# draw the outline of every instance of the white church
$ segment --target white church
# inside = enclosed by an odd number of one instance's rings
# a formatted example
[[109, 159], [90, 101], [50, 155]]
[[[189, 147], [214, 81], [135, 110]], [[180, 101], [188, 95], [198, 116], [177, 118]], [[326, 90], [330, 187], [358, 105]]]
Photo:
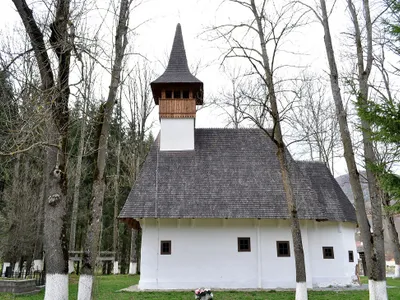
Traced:
[[[194, 289], [200, 287], [235, 289], [254, 288], [296, 288], [294, 255], [286, 201], [274, 143], [260, 129], [195, 129], [196, 105], [203, 105], [203, 83], [191, 74], [188, 67], [180, 25], [178, 23], [167, 70], [151, 86], [155, 102], [159, 107], [161, 131], [151, 148], [138, 178], [120, 214], [120, 218], [126, 222], [138, 224], [142, 230], [141, 269], [139, 289]], [[354, 237], [356, 222], [355, 210], [325, 165], [317, 162], [298, 162], [289, 157], [291, 177], [300, 220], [306, 265], [307, 284], [309, 288], [327, 286], [344, 286], [352, 283], [356, 261], [356, 248]]]

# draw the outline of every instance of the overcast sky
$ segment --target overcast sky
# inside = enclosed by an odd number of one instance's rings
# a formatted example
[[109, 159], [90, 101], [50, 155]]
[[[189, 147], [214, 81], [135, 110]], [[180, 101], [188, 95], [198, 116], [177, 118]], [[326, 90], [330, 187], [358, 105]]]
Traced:
[[[160, 74], [164, 71], [161, 61], [165, 63], [166, 57], [170, 52], [177, 22], [181, 23], [186, 51], [189, 64], [200, 62], [203, 67], [196, 76], [204, 82], [205, 96], [205, 102], [209, 101], [212, 95], [217, 95], [222, 88], [227, 85], [228, 80], [221, 67], [221, 50], [224, 46], [219, 42], [213, 42], [209, 40], [208, 35], [202, 34], [207, 27], [233, 21], [246, 19], [246, 13], [240, 6], [223, 4], [220, 0], [148, 0], [132, 12], [130, 23], [132, 27], [145, 22], [136, 31], [135, 37], [129, 42], [135, 45], [135, 51], [144, 55], [151, 61], [155, 62], [156, 72]], [[303, 29], [299, 29], [285, 44], [287, 52], [301, 52], [303, 55], [293, 55], [289, 53], [281, 56], [286, 63], [301, 65], [322, 72], [326, 71], [326, 62], [322, 27], [317, 23], [312, 23]], [[217, 110], [204, 109], [198, 113], [196, 120], [196, 127], [224, 127], [227, 119]], [[344, 6], [338, 6], [331, 18], [332, 34], [338, 48], [340, 41], [344, 39], [341, 34], [346, 30], [348, 13]], [[11, 0], [1, 0], [0, 19], [0, 28], [4, 31], [10, 30], [14, 24], [20, 21]], [[337, 169], [337, 174], [346, 173], [342, 162]], [[153, 118], [157, 120], [158, 109], [153, 113]], [[104, 5], [104, 1], [98, 0], [98, 6]], [[229, 65], [235, 65], [239, 62], [231, 61]], [[314, 18], [310, 13], [309, 20], [313, 22]], [[293, 72], [288, 68], [286, 72]]]

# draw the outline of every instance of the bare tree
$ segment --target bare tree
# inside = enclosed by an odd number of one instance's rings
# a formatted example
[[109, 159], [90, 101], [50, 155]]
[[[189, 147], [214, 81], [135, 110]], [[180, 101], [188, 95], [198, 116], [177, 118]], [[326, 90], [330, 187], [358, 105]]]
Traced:
[[[3, 246], [3, 258], [7, 260], [12, 258], [12, 262], [18, 262], [15, 268], [20, 270], [21, 260], [27, 262], [26, 269], [29, 273], [32, 259], [36, 270], [41, 270], [43, 266], [43, 228], [44, 206], [43, 202], [45, 188], [43, 150], [32, 147], [38, 140], [43, 141], [44, 119], [40, 108], [43, 107], [39, 98], [38, 83], [38, 75], [32, 51], [29, 41], [18, 43], [21, 38], [26, 38], [26, 34], [11, 37], [5, 34], [0, 52], [0, 60], [3, 67], [0, 78], [0, 119], [0, 175], [5, 175], [12, 170], [8, 164], [24, 164], [22, 171], [13, 173], [18, 177], [13, 176], [13, 182], [17, 184], [17, 188], [14, 192], [10, 191], [8, 180], [3, 181], [3, 187], [5, 191], [4, 208], [8, 212], [3, 219], [9, 222], [0, 226], [7, 230], [3, 233], [9, 238], [0, 242]], [[15, 56], [15, 52], [23, 53]], [[1, 152], [6, 156], [1, 157]], [[18, 64], [14, 63], [18, 59]]]
[[240, 112], [246, 108], [241, 107], [243, 103], [242, 98], [241, 87], [245, 82], [244, 77], [245, 75], [241, 73], [240, 69], [234, 67], [232, 68], [226, 68], [225, 72], [230, 82], [229, 88], [221, 90], [215, 98], [212, 101], [216, 106], [223, 110], [228, 117], [227, 125], [237, 129], [244, 120], [244, 115]]
[[[387, 48], [391, 49], [391, 45], [383, 32], [378, 38], [376, 46], [379, 46], [379, 50], [374, 56], [374, 66], [378, 69], [382, 79], [379, 83], [373, 84], [371, 86], [376, 95], [375, 99], [381, 98], [385, 102], [393, 101], [396, 96], [398, 91], [395, 91], [391, 82], [391, 72], [387, 69], [386, 54]], [[398, 233], [395, 226], [393, 213], [390, 208], [391, 204], [391, 199], [390, 195], [381, 189], [379, 194], [383, 204], [383, 211], [386, 222], [390, 248], [393, 253], [395, 264], [395, 277], [400, 278], [400, 245]], [[379, 143], [375, 146], [377, 157], [377, 164], [384, 167], [385, 170], [391, 170], [393, 166], [399, 160], [396, 158], [400, 157], [400, 149], [395, 145], [386, 144], [380, 145]]]
[[[126, 121], [128, 125], [128, 138], [129, 144], [127, 148], [130, 151], [121, 155], [122, 164], [126, 166], [132, 172], [129, 176], [128, 181], [130, 186], [132, 186], [137, 177], [144, 162], [148, 149], [146, 149], [146, 136], [153, 124], [148, 124], [149, 117], [155, 107], [150, 86], [150, 82], [154, 77], [154, 73], [149, 64], [143, 60], [138, 60], [133, 69], [129, 74], [135, 74], [136, 76], [129, 75], [126, 82], [125, 97], [129, 107], [129, 113], [126, 117]], [[130, 223], [131, 229], [131, 238], [129, 274], [135, 274], [139, 271], [138, 258], [138, 252], [141, 248], [137, 246], [140, 227]]]
[[118, 257], [118, 216], [120, 207], [119, 206], [119, 181], [120, 177], [121, 155], [121, 135], [122, 127], [121, 129], [122, 123], [121, 125], [122, 117], [121, 119], [122, 109], [121, 101], [122, 97], [122, 89], [120, 89], [120, 95], [118, 101], [118, 105], [116, 111], [117, 117], [116, 115], [117, 121], [117, 137], [116, 135], [117, 143], [116, 156], [117, 162], [116, 169], [116, 173], [114, 176], [114, 201], [113, 224], [113, 245], [114, 259], [113, 274], [119, 274]]
[[[224, 58], [235, 57], [245, 58], [251, 66], [253, 71], [261, 81], [267, 92], [260, 110], [268, 114], [272, 119], [272, 131], [267, 130], [259, 124], [258, 119], [249, 114], [245, 115], [250, 119], [273, 141], [277, 148], [277, 157], [280, 164], [280, 168], [288, 209], [295, 255], [296, 283], [296, 300], [307, 299], [306, 275], [303, 246], [300, 225], [298, 217], [296, 200], [293, 192], [291, 159], [284, 143], [282, 132], [282, 117], [278, 101], [278, 84], [275, 77], [276, 59], [282, 41], [286, 35], [302, 24], [302, 14], [295, 10], [291, 4], [279, 3], [265, 0], [256, 5], [256, 0], [245, 1], [231, 0], [231, 2], [239, 5], [251, 12], [252, 19], [245, 23], [220, 25], [212, 29], [217, 32], [218, 36], [228, 42], [230, 47]], [[257, 48], [252, 45], [245, 44], [241, 38], [235, 38], [234, 33], [244, 28], [246, 33], [252, 33], [259, 43]], [[267, 51], [272, 48], [269, 55]]]
[[[93, 96], [96, 77], [95, 71], [96, 61], [86, 56], [88, 55], [82, 55], [81, 59], [82, 69], [81, 67], [82, 87], [78, 91], [78, 98], [81, 102], [82, 107], [79, 137], [79, 141], [76, 166], [74, 170], [74, 183], [73, 198], [71, 218], [71, 222], [69, 242], [69, 251], [76, 251], [76, 233], [78, 217], [78, 211], [80, 195], [82, 168], [82, 162], [84, 155], [87, 125], [87, 118], [90, 101]], [[85, 51], [95, 54], [98, 45], [94, 44], [93, 49], [89, 49], [86, 47]]]
[[338, 125], [333, 106], [332, 100], [326, 97], [327, 93], [325, 83], [315, 74], [309, 75], [305, 74], [298, 80], [296, 80], [294, 88], [295, 100], [296, 102], [289, 113], [288, 119], [290, 120], [293, 138], [301, 142], [295, 144], [297, 149], [299, 144], [304, 144], [308, 159], [323, 161], [333, 174], [335, 173], [334, 162], [340, 149]]
[[[371, 205], [372, 217], [372, 245], [371, 254], [372, 258], [371, 265], [371, 270], [369, 276], [371, 288], [370, 293], [375, 295], [376, 299], [381, 299], [383, 300], [388, 298], [386, 288], [386, 268], [383, 231], [382, 212], [382, 203], [379, 194], [379, 190], [377, 178], [371, 168], [377, 161], [374, 151], [371, 136], [371, 126], [369, 122], [361, 117], [361, 125], [364, 149], [364, 156], [368, 185]], [[356, 46], [357, 62], [357, 77], [358, 85], [357, 98], [358, 104], [363, 106], [367, 105], [369, 84], [368, 82], [371, 72], [373, 64], [372, 25], [369, 0], [362, 0], [362, 7], [365, 23], [363, 28], [366, 32], [366, 46], [363, 45], [363, 41], [359, 19], [355, 6], [352, 0], [347, 0], [348, 5], [354, 29], [354, 42]]]
[[[371, 236], [370, 227], [366, 212], [364, 198], [360, 181], [360, 176], [357, 167], [351, 138], [347, 121], [347, 115], [345, 110], [343, 104], [339, 81], [339, 74], [337, 68], [336, 60], [333, 47], [329, 23], [329, 15], [325, 0], [320, 0], [320, 7], [315, 9], [306, 4], [302, 3], [313, 11], [315, 15], [323, 27], [324, 31], [324, 42], [329, 66], [332, 95], [335, 103], [336, 115], [338, 119], [341, 138], [351, 186], [353, 192], [358, 224], [360, 229], [361, 241], [362, 239], [367, 265], [368, 277], [372, 280], [376, 280], [380, 278], [375, 269], [377, 265], [372, 261], [376, 259], [376, 253], [374, 253], [374, 240]], [[386, 288], [380, 290], [381, 295], [376, 295], [374, 286], [370, 284], [370, 299], [387, 299]], [[378, 237], [377, 243], [380, 243], [380, 237]], [[379, 228], [379, 224], [376, 224], [377, 228]], [[368, 64], [367, 68], [372, 67]], [[371, 70], [367, 70], [368, 74]], [[375, 184], [374, 180], [371, 184]], [[375, 234], [380, 235], [381, 232]]]
[[66, 191], [66, 150], [68, 115], [69, 80], [71, 49], [72, 42], [68, 31], [68, 25], [70, 21], [70, 0], [57, 0], [55, 7], [54, 21], [50, 26], [51, 34], [49, 42], [56, 57], [58, 70], [56, 80], [52, 68], [52, 63], [48, 54], [43, 32], [38, 25], [31, 10], [25, 0], [13, 0], [17, 11], [20, 16], [30, 40], [40, 74], [41, 84], [41, 95], [42, 103], [45, 108], [46, 119], [47, 155], [47, 171], [49, 175], [47, 183], [47, 199], [45, 209], [44, 232], [44, 244], [46, 268], [46, 281], [45, 300], [58, 299], [64, 300], [68, 299], [68, 278], [67, 274], [68, 262], [68, 253], [66, 237], [67, 204]]
[[108, 138], [112, 114], [118, 88], [120, 84], [120, 79], [123, 59], [128, 41], [127, 36], [131, 0], [121, 0], [120, 5], [115, 38], [115, 56], [112, 67], [111, 76], [111, 80], [108, 97], [106, 102], [102, 104], [98, 116], [98, 131], [96, 139], [97, 150], [97, 158], [95, 168], [92, 190], [92, 194], [89, 224], [84, 245], [84, 252], [82, 260], [82, 266], [81, 275], [79, 280], [78, 295], [78, 300], [92, 300], [93, 279], [97, 257], [99, 252], [99, 244], [102, 210], [105, 188], [105, 181], [104, 174], [106, 163], [106, 159], [108, 144]]

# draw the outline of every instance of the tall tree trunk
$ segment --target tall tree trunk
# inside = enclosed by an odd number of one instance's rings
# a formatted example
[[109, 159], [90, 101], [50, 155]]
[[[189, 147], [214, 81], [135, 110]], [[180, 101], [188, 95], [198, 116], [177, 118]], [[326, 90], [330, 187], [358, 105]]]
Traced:
[[138, 234], [138, 230], [134, 228], [132, 228], [131, 231], [131, 238], [130, 253], [130, 257], [129, 274], [131, 274], [132, 275], [137, 273], [138, 261], [137, 252], [137, 248], [136, 246]]
[[17, 256], [16, 258], [17, 253], [14, 252], [14, 248], [13, 246], [15, 243], [14, 239], [16, 238], [14, 231], [17, 225], [18, 220], [16, 218], [15, 213], [17, 209], [17, 203], [19, 196], [20, 174], [21, 154], [17, 154], [14, 162], [13, 171], [12, 183], [11, 196], [11, 200], [8, 204], [9, 208], [8, 208], [10, 220], [9, 218], [8, 244], [8, 248], [9, 250], [5, 256], [6, 261], [8, 260], [12, 265], [16, 262]]
[[272, 72], [270, 66], [266, 46], [266, 38], [264, 34], [264, 29], [262, 25], [261, 17], [258, 12], [254, 0], [251, 0], [251, 9], [255, 19], [257, 26], [265, 76], [264, 80], [267, 86], [269, 94], [269, 99], [271, 106], [271, 115], [273, 119], [273, 126], [274, 130], [271, 137], [277, 147], [277, 156], [280, 164], [280, 168], [289, 214], [294, 251], [295, 258], [296, 280], [296, 300], [303, 300], [308, 299], [306, 279], [306, 274], [304, 254], [302, 240], [300, 225], [297, 213], [296, 201], [294, 197], [292, 184], [290, 176], [290, 170], [281, 131], [280, 117], [277, 102]]
[[33, 256], [34, 262], [34, 271], [43, 271], [43, 241], [44, 219], [44, 214], [45, 200], [47, 181], [48, 176], [45, 168], [43, 168], [42, 182], [41, 186], [38, 200], [39, 204], [38, 213], [38, 226], [36, 230], [36, 236], [35, 247]]
[[115, 256], [114, 263], [114, 274], [118, 274], [119, 273], [118, 264], [118, 218], [119, 208], [118, 204], [119, 196], [119, 187], [120, 165], [120, 160], [121, 146], [121, 142], [119, 138], [118, 140], [117, 151], [116, 156], [117, 154], [117, 159], [116, 174], [114, 178], [114, 193], [115, 191], [114, 200], [114, 204], [113, 225], [113, 251]]
[[[377, 162], [371, 139], [371, 126], [369, 122], [362, 118], [361, 122], [364, 150], [364, 158], [369, 191], [372, 215], [372, 267], [369, 278], [370, 280], [370, 295], [371, 299], [388, 300], [386, 285], [386, 268], [384, 242], [382, 212], [382, 203], [380, 198], [377, 179], [371, 169]], [[363, 106], [367, 105], [368, 95], [368, 79], [371, 71], [373, 59], [372, 38], [372, 23], [370, 15], [369, 0], [363, 0], [363, 6], [367, 39], [366, 56], [364, 53], [360, 27], [357, 14], [352, 0], [347, 0], [349, 9], [352, 19], [353, 24], [357, 58], [358, 80], [359, 89], [357, 97], [358, 104]], [[366, 58], [366, 64], [364, 67], [364, 55]]]
[[70, 232], [69, 243], [69, 251], [76, 251], [76, 234], [78, 214], [79, 200], [80, 192], [80, 188], [82, 169], [82, 161], [84, 152], [86, 129], [86, 124], [88, 104], [88, 95], [85, 94], [85, 97], [83, 97], [83, 106], [82, 121], [80, 133], [80, 137], [78, 149], [77, 163], [75, 171], [75, 176], [73, 197], [72, 210]]
[[92, 195], [89, 224], [84, 245], [84, 254], [83, 254], [81, 275], [79, 279], [78, 296], [78, 300], [88, 300], [92, 299], [93, 280], [96, 262], [99, 251], [99, 244], [101, 224], [102, 206], [105, 189], [105, 181], [104, 174], [106, 163], [106, 157], [108, 145], [108, 137], [113, 108], [115, 101], [120, 80], [122, 65], [122, 61], [127, 43], [127, 34], [130, 6], [131, 0], [121, 0], [120, 4], [119, 19], [116, 30], [115, 41], [115, 58], [111, 73], [111, 83], [107, 100], [100, 112], [99, 122], [99, 134], [97, 143], [97, 157], [92, 188]]
[[[132, 228], [131, 229], [130, 251], [129, 262], [129, 274], [133, 275], [138, 273], [138, 251], [140, 254], [141, 248], [137, 249], [138, 229]], [[134, 156], [135, 164], [134, 163], [135, 168], [134, 173], [134, 181], [136, 181], [139, 173], [142, 160], [144, 141], [144, 133], [145, 119], [143, 117], [142, 122], [138, 128], [138, 138], [136, 142], [136, 152]]]
[[20, 16], [33, 48], [41, 79], [41, 95], [45, 113], [47, 142], [46, 171], [49, 177], [47, 182], [44, 227], [44, 245], [46, 269], [46, 279], [45, 300], [51, 300], [55, 299], [68, 300], [68, 277], [67, 273], [68, 261], [68, 252], [66, 236], [67, 208], [67, 182], [65, 166], [68, 119], [69, 77], [70, 55], [71, 48], [68, 39], [68, 29], [70, 0], [58, 0], [55, 6], [54, 22], [50, 26], [50, 43], [58, 61], [58, 72], [57, 85], [55, 82], [50, 59], [48, 55], [43, 33], [35, 21], [32, 11], [28, 6], [25, 0], [12, 0]]
[[[46, 276], [46, 287], [45, 300], [58, 299], [68, 300], [68, 250], [66, 238], [67, 200], [67, 189], [65, 179], [65, 157], [57, 147], [47, 147], [47, 165], [46, 169], [49, 176], [46, 196], [44, 228], [44, 244]], [[60, 136], [57, 133], [57, 127], [49, 115], [46, 123], [48, 134], [50, 144], [58, 144]]]
[[396, 278], [400, 278], [400, 246], [398, 233], [396, 229], [394, 220], [393, 216], [389, 211], [385, 209], [385, 215], [387, 223], [387, 227], [389, 238], [389, 242], [394, 255], [395, 264], [395, 268], [394, 277]]
[[[31, 176], [31, 162], [28, 155], [24, 155], [24, 169], [22, 189], [23, 192], [20, 200], [22, 205], [20, 210], [23, 212], [20, 216], [21, 232], [27, 232], [26, 226], [34, 228], [36, 224], [32, 217], [30, 213], [36, 210], [37, 203], [34, 198], [35, 196], [29, 190], [29, 185], [28, 183]], [[22, 258], [21, 271], [24, 262], [26, 259], [26, 271], [28, 275], [32, 266], [32, 261], [34, 248], [33, 244], [34, 238], [26, 235], [26, 242], [22, 249]], [[35, 231], [29, 231], [28, 232], [32, 233]]]
[[389, 195], [385, 192], [381, 191], [381, 194], [383, 206], [384, 216], [386, 220], [387, 230], [389, 238], [389, 242], [391, 250], [393, 251], [395, 263], [395, 272], [394, 277], [396, 278], [400, 278], [400, 245], [398, 233], [396, 229], [394, 220], [393, 213], [391, 213], [389, 209], [390, 205], [390, 199]]
[[327, 9], [325, 0], [320, 0], [322, 17], [317, 16], [324, 28], [324, 40], [326, 51], [330, 72], [330, 79], [332, 94], [335, 103], [336, 115], [338, 119], [340, 132], [344, 151], [344, 155], [349, 175], [350, 183], [354, 197], [354, 201], [356, 209], [356, 214], [364, 249], [367, 265], [368, 276], [370, 277], [372, 266], [372, 246], [370, 230], [370, 226], [367, 218], [363, 193], [357, 168], [351, 139], [347, 121], [347, 115], [343, 105], [339, 84], [339, 75], [337, 69], [330, 31]]

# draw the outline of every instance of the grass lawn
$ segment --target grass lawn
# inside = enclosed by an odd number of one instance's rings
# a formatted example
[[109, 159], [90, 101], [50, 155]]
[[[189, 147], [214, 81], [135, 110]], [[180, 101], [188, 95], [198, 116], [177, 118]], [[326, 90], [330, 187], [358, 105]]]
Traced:
[[[135, 284], [139, 281], [139, 276], [118, 275], [118, 276], [108, 275], [110, 276], [100, 276], [96, 277], [94, 299], [99, 300], [145, 300], [149, 299], [172, 300], [183, 300], [194, 299], [194, 292], [136, 292], [132, 293], [124, 292], [116, 292], [119, 290]], [[278, 292], [274, 291], [262, 292], [220, 292], [216, 291], [214, 295], [215, 300], [294, 300], [294, 292]], [[309, 300], [369, 300], [368, 291], [329, 292], [313, 291], [309, 291]], [[388, 279], [388, 285], [395, 287], [388, 290], [390, 300], [400, 300], [400, 280]], [[42, 300], [44, 297], [44, 290], [38, 294], [29, 296], [15, 296], [8, 294], [0, 294], [0, 299], [9, 300], [13, 299], [28, 300]], [[70, 276], [69, 300], [76, 300], [77, 296], [77, 292], [78, 276]], [[362, 280], [366, 283], [366, 279]]]

